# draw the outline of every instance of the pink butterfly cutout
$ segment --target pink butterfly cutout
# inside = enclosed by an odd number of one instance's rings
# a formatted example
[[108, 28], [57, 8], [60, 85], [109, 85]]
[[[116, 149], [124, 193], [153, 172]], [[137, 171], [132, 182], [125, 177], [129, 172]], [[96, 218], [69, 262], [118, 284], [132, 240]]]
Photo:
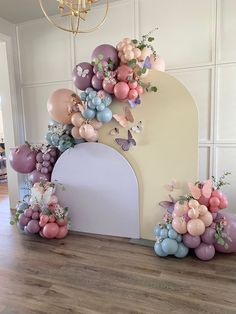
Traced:
[[212, 191], [212, 182], [210, 178], [209, 180], [205, 181], [202, 188], [199, 187], [199, 185], [196, 185], [192, 183], [188, 183], [188, 186], [191, 193], [194, 198], [198, 200], [202, 196], [203, 196], [208, 199], [209, 198], [210, 198]]
[[123, 115], [115, 114], [114, 113], [113, 117], [122, 127], [126, 128], [128, 126], [128, 122], [129, 122], [133, 123], [134, 121], [133, 115], [132, 114], [129, 108], [126, 106], [124, 110], [124, 114]]

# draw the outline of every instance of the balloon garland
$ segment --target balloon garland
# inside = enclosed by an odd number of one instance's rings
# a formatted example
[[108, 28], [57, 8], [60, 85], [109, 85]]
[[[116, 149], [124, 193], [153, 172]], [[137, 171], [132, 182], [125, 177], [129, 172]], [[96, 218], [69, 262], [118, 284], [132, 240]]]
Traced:
[[[180, 196], [176, 201], [170, 194], [170, 201], [163, 201], [158, 204], [167, 210], [164, 216], [165, 224], [159, 224], [154, 228], [154, 233], [157, 238], [154, 248], [156, 254], [161, 257], [169, 255], [174, 255], [179, 258], [185, 257], [188, 253], [190, 249], [193, 249], [196, 256], [200, 259], [206, 261], [212, 259], [217, 251], [225, 253], [229, 253], [236, 252], [236, 215], [220, 211], [228, 207], [228, 200], [221, 190], [221, 187], [228, 183], [224, 178], [230, 173], [226, 172], [218, 181], [214, 177], [204, 182], [188, 183], [190, 193], [184, 196]], [[179, 187], [174, 180], [167, 188], [171, 192]]]

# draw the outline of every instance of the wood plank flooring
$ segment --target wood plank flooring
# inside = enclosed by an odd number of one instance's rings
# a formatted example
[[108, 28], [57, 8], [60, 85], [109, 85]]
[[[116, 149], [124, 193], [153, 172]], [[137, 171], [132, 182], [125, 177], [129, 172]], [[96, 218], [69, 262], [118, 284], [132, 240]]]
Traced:
[[106, 313], [119, 314], [151, 313], [175, 313], [180, 314], [211, 313], [218, 314], [236, 313], [236, 255], [218, 255], [211, 262], [201, 262], [191, 255], [183, 260], [172, 258], [161, 259], [155, 256], [152, 248], [130, 244], [127, 239], [71, 233], [65, 240], [45, 240], [39, 237], [30, 237], [19, 233], [16, 227], [8, 225], [10, 217], [6, 186], [0, 185], [0, 314], [63, 314], [80, 313], [85, 314]]

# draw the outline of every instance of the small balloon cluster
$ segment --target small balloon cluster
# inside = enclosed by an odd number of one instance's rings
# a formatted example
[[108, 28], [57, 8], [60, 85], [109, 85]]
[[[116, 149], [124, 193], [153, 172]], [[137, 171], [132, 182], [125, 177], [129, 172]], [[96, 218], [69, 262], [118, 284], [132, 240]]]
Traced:
[[35, 183], [31, 190], [31, 197], [29, 203], [24, 202], [20, 202], [17, 206], [16, 210], [16, 214], [14, 218], [11, 222], [11, 224], [17, 223], [17, 224], [25, 233], [30, 235], [34, 234], [38, 234], [44, 238], [56, 238], [61, 239], [65, 237], [68, 233], [68, 221], [67, 217], [68, 213], [68, 208], [61, 207], [55, 194], [56, 189], [56, 185], [54, 183], [42, 181], [42, 182]]
[[[164, 201], [159, 203], [161, 207], [163, 207], [168, 210], [164, 216], [175, 232], [183, 236], [182, 237], [183, 245], [189, 249], [194, 249], [195, 255], [202, 260], [209, 260], [213, 258], [216, 251], [227, 253], [236, 252], [236, 216], [232, 214], [218, 212], [228, 207], [228, 202], [227, 198], [220, 189], [223, 185], [228, 184], [225, 180], [225, 177], [230, 173], [225, 173], [218, 181], [214, 178], [205, 182], [189, 183], [188, 186], [191, 193], [181, 197], [177, 200], [170, 196], [170, 201]], [[155, 250], [156, 254], [160, 256], [165, 256], [167, 253], [167, 249], [156, 245]], [[167, 235], [166, 231], [161, 231], [160, 227], [155, 229], [156, 236]], [[172, 243], [173, 251], [176, 246]], [[166, 241], [171, 246], [170, 241]]]
[[161, 257], [164, 257], [168, 255], [173, 255], [178, 258], [182, 258], [186, 256], [187, 256], [189, 250], [187, 246], [185, 246], [182, 242], [182, 236], [174, 230], [171, 223], [166, 223], [164, 224], [160, 224], [155, 227], [154, 232], [154, 233], [157, 238], [157, 240], [154, 246], [154, 249], [157, 255]]

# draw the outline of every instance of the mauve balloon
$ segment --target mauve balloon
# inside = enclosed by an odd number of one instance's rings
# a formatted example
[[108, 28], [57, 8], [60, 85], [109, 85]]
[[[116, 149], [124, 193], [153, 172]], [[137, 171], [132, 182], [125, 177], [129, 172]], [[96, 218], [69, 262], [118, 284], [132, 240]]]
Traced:
[[207, 244], [214, 244], [215, 242], [215, 229], [210, 227], [208, 227], [204, 230], [206, 231], [201, 236], [202, 243], [203, 242]]
[[205, 244], [206, 243], [201, 243], [194, 251], [196, 255], [200, 260], [204, 260], [205, 261], [209, 260], [213, 258], [215, 254], [215, 249], [213, 245]]
[[91, 87], [91, 81], [94, 74], [93, 71], [93, 67], [90, 63], [84, 62], [77, 64], [72, 73], [72, 75], [74, 84], [77, 88], [81, 90], [85, 90], [86, 88]]
[[97, 46], [92, 53], [91, 60], [92, 58], [92, 61], [100, 55], [104, 56], [103, 57], [103, 61], [109, 61], [109, 59], [111, 59], [114, 65], [114, 67], [112, 70], [116, 69], [119, 63], [118, 54], [116, 48], [111, 45], [107, 44], [104, 44]]
[[12, 167], [15, 171], [20, 173], [27, 174], [31, 173], [36, 167], [36, 157], [37, 153], [34, 149], [33, 151], [28, 144], [23, 144], [16, 148], [11, 149], [9, 155], [9, 160]]
[[29, 179], [32, 183], [33, 186], [35, 182], [36, 183], [42, 181], [50, 181], [51, 177], [51, 173], [43, 174], [40, 172], [36, 170], [35, 170], [29, 175]]
[[92, 78], [92, 79], [91, 83], [93, 88], [98, 91], [99, 89], [100, 91], [103, 87], [103, 80], [98, 79], [96, 75], [95, 74]]
[[226, 218], [227, 224], [228, 225], [224, 226], [224, 233], [227, 233], [230, 238], [231, 238], [232, 242], [224, 238], [225, 242], [228, 246], [228, 248], [226, 248], [222, 245], [216, 243], [214, 244], [216, 251], [223, 253], [235, 253], [236, 251], [236, 216], [235, 214], [222, 211], [217, 213], [216, 221], [224, 217]]
[[184, 243], [186, 247], [191, 248], [196, 248], [200, 245], [201, 241], [201, 240], [200, 236], [193, 236], [188, 233], [187, 233], [183, 235], [183, 243]]

